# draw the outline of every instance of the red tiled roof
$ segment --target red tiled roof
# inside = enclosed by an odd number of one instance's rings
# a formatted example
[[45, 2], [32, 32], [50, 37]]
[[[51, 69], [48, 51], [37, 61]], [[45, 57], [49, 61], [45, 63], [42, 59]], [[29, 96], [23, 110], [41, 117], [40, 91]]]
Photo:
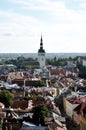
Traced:
[[63, 74], [64, 76], [65, 72], [64, 69], [60, 68], [54, 68], [56, 69], [51, 69], [50, 71], [51, 75], [56, 75]]
[[86, 103], [82, 102], [84, 103], [82, 103], [74, 109], [76, 110], [74, 111], [82, 112], [85, 108], [86, 110]]
[[23, 79], [24, 77], [22, 72], [13, 72], [8, 74], [8, 78], [15, 79]]
[[44, 101], [33, 101], [33, 106], [36, 106], [40, 104], [44, 104]]
[[24, 109], [28, 108], [28, 101], [24, 100], [18, 100], [14, 102], [11, 107], [14, 108], [19, 108]]
[[86, 101], [84, 104], [84, 101], [81, 105], [81, 111], [84, 109], [86, 109]]
[[85, 104], [86, 100], [86, 97], [74, 97], [76, 98], [66, 99], [73, 104], [80, 104], [84, 102]]

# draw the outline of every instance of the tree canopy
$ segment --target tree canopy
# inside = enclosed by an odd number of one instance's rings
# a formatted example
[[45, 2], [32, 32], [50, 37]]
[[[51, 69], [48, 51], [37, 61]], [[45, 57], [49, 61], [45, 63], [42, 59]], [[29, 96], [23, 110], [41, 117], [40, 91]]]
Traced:
[[33, 122], [37, 125], [41, 124], [42, 126], [45, 125], [44, 120], [45, 117], [49, 116], [49, 114], [50, 114], [48, 109], [45, 104], [41, 104], [37, 106], [36, 106], [33, 111], [34, 115], [33, 113]]
[[0, 92], [0, 102], [1, 102], [6, 106], [4, 107], [9, 107], [13, 102], [13, 94], [11, 93], [7, 90], [4, 90]]
[[77, 75], [81, 78], [82, 78], [86, 79], [86, 66], [81, 65], [83, 64], [77, 63], [77, 67], [79, 70], [79, 74]]
[[46, 64], [52, 65], [55, 66], [63, 66], [67, 64], [67, 59], [65, 58], [59, 58], [58, 61], [55, 57], [54, 59], [48, 59], [46, 60]]

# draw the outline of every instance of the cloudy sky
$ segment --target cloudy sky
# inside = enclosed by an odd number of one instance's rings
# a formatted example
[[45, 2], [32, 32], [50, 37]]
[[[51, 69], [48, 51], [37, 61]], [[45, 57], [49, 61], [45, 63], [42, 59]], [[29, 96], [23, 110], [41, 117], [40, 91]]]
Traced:
[[42, 33], [44, 49], [49, 53], [50, 52], [58, 53], [59, 52], [86, 52], [86, 46], [85, 48], [86, 42], [86, 0], [0, 0], [0, 53], [4, 53], [8, 52], [9, 53], [15, 52], [29, 53], [34, 52], [34, 53], [38, 51], [40, 44], [40, 39]]

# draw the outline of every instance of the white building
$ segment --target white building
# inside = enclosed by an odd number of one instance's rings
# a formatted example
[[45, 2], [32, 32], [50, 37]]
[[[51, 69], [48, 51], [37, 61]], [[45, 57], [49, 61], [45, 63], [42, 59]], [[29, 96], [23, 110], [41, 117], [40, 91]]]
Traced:
[[45, 50], [43, 48], [43, 42], [42, 37], [41, 35], [40, 45], [40, 49], [38, 51], [38, 59], [40, 67], [41, 68], [43, 68], [45, 65]]

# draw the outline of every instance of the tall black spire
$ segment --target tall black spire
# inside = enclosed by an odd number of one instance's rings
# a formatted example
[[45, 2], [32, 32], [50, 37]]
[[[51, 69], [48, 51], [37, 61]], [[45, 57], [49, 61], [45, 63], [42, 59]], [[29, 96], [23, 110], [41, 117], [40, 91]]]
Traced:
[[41, 49], [43, 49], [43, 43], [42, 36], [41, 34], [40, 46]]
[[43, 48], [43, 41], [42, 36], [41, 34], [40, 46], [40, 50], [39, 48], [38, 53], [45, 53], [45, 50]]

